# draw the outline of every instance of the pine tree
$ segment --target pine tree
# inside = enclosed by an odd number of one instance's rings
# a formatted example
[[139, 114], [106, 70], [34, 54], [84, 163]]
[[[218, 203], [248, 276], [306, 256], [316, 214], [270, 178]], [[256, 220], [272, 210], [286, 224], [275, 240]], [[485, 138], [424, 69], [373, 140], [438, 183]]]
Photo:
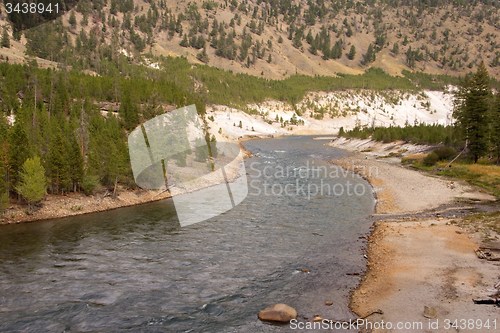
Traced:
[[76, 19], [75, 14], [73, 10], [71, 10], [70, 15], [68, 21], [69, 24], [73, 27], [75, 27], [77, 22]]
[[477, 71], [471, 78], [467, 77], [461, 84], [458, 91], [455, 95], [453, 116], [457, 119], [457, 128], [463, 139], [467, 140], [470, 155], [476, 163], [480, 157], [484, 156], [488, 150], [488, 123], [489, 99], [491, 95], [491, 89], [489, 79], [489, 75], [484, 63], [482, 62]]
[[307, 43], [310, 44], [312, 43], [314, 39], [312, 35], [311, 30], [309, 30], [307, 35], [306, 38]]
[[129, 130], [135, 128], [138, 123], [139, 118], [138, 114], [138, 110], [137, 106], [133, 102], [131, 96], [131, 90], [128, 91], [124, 91], [124, 95], [122, 99], [122, 102], [120, 106], [119, 112], [125, 124], [125, 128]]
[[297, 30], [294, 36], [292, 41], [292, 45], [296, 48], [298, 48], [302, 47], [302, 40], [301, 42], [302, 36], [302, 32], [301, 30]]
[[48, 161], [49, 170], [48, 174], [52, 185], [52, 192], [58, 193], [60, 192], [64, 193], [70, 182], [69, 171], [70, 167], [68, 150], [66, 146], [65, 141], [61, 132], [57, 127], [53, 125], [53, 137], [50, 146]]
[[354, 45], [352, 45], [350, 51], [348, 55], [348, 59], [351, 60], [353, 60], [355, 57], [356, 53], [356, 49]]
[[73, 191], [76, 192], [79, 185], [83, 182], [84, 174], [84, 159], [81, 153], [80, 147], [77, 142], [76, 137], [73, 137], [70, 144], [69, 159], [69, 170], [70, 180], [73, 186]]
[[2, 214], [4, 210], [8, 207], [9, 200], [8, 191], [8, 184], [6, 178], [7, 173], [6, 172], [5, 164], [6, 160], [6, 156], [4, 154], [3, 147], [1, 147], [0, 150], [0, 214]]
[[32, 209], [31, 205], [41, 200], [44, 196], [46, 192], [47, 184], [47, 180], [45, 174], [45, 170], [41, 164], [40, 159], [37, 155], [36, 157], [32, 158], [28, 158], [25, 162], [22, 167], [22, 171], [20, 175], [20, 180], [19, 184], [16, 188], [16, 191], [28, 201], [28, 212], [32, 214]]
[[205, 48], [203, 48], [201, 52], [197, 54], [197, 59], [203, 62], [203, 63], [207, 63], [209, 62], [209, 58]]
[[366, 65], [374, 61], [376, 57], [374, 49], [372, 44], [370, 44], [366, 53], [364, 56], [363, 64]]
[[114, 15], [117, 13], [117, 5], [116, 0], [111, 0], [110, 9], [110, 13]]
[[335, 43], [335, 44], [332, 48], [331, 54], [330, 55], [332, 59], [340, 59], [342, 56], [342, 48], [340, 40]]
[[20, 172], [24, 163], [29, 156], [29, 149], [28, 138], [26, 133], [21, 122], [19, 118], [10, 130], [9, 132], [7, 153], [8, 159], [8, 170], [9, 180], [11, 188], [15, 188], [18, 184]]
[[1, 43], [2, 49], [3, 47], [7, 48], [10, 48], [10, 38], [8, 32], [9, 27], [8, 25], [4, 25], [2, 32]]
[[493, 105], [491, 119], [490, 123], [491, 125], [491, 137], [493, 152], [493, 156], [497, 157], [497, 164], [500, 163], [500, 93], [497, 91], [495, 101]]
[[316, 43], [313, 39], [313, 43], [312, 41], [310, 48], [309, 49], [309, 51], [312, 53], [310, 54], [317, 55], [317, 50]]
[[189, 43], [190, 44], [187, 38], [187, 36], [185, 33], [184, 36], [179, 45], [183, 47], [189, 47]]
[[394, 53], [396, 55], [400, 54], [399, 53], [399, 45], [396, 41], [396, 44], [395, 42], [393, 46], [392, 53]]

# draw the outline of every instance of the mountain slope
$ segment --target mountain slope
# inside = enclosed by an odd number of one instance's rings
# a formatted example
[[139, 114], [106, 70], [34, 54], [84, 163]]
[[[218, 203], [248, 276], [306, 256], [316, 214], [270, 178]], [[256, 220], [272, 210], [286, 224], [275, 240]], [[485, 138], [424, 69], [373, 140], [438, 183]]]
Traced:
[[[29, 54], [100, 73], [103, 58], [115, 59], [122, 54], [138, 59], [139, 54], [186, 56], [191, 63], [205, 62], [218, 68], [278, 79], [294, 74], [319, 75], [334, 75], [338, 73], [357, 74], [372, 66], [379, 67], [392, 75], [401, 74], [403, 70], [412, 70], [435, 74], [461, 75], [475, 70], [482, 60], [486, 62], [491, 76], [498, 78], [500, 73], [500, 44], [498, 40], [500, 26], [498, 2], [434, 1], [306, 1], [277, 0], [260, 1], [192, 1], [188, 2], [131, 0], [125, 1], [81, 0], [73, 13], [69, 12], [56, 22], [26, 31], [20, 42], [25, 45]], [[3, 11], [0, 17], [5, 20]]]

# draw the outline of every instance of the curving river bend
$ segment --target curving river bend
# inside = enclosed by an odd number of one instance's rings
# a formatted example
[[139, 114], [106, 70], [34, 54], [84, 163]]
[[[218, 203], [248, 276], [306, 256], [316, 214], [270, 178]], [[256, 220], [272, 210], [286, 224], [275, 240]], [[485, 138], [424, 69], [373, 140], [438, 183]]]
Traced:
[[[279, 326], [260, 322], [257, 318], [258, 311], [275, 303], [286, 303], [310, 318], [316, 313], [331, 319], [346, 319], [355, 317], [347, 308], [349, 291], [359, 282], [359, 277], [345, 274], [363, 271], [365, 264], [360, 236], [368, 233], [371, 223], [367, 217], [373, 212], [374, 200], [370, 187], [363, 179], [337, 171], [324, 160], [344, 156], [345, 152], [323, 145], [328, 141], [302, 137], [246, 141], [245, 148], [260, 155], [246, 160], [250, 195], [234, 209], [212, 219], [183, 228], [179, 227], [172, 201], [168, 200], [106, 212], [26, 224], [0, 227], [0, 332], [289, 332], [290, 325]], [[311, 174], [294, 172], [301, 169], [313, 170]], [[278, 192], [290, 183], [287, 194]], [[334, 302], [331, 307], [324, 306], [325, 301]], [[312, 184], [324, 189], [317, 192]], [[309, 269], [311, 273], [303, 273], [300, 269]]]

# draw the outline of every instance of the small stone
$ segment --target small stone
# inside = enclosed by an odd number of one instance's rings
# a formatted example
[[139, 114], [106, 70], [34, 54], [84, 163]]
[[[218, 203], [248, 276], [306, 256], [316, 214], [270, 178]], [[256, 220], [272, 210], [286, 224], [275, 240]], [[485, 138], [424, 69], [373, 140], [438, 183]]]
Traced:
[[317, 315], [316, 315], [313, 320], [313, 322], [322, 322], [323, 320], [323, 318], [322, 318]]
[[261, 320], [267, 321], [288, 322], [292, 319], [297, 319], [297, 311], [291, 307], [285, 304], [280, 303], [271, 306], [259, 312], [258, 317]]
[[436, 309], [432, 307], [424, 306], [424, 314], [423, 312], [424, 317], [431, 319], [433, 319], [437, 317], [437, 309]]
[[302, 269], [301, 271], [304, 273], [309, 273], [310, 272], [309, 269]]
[[330, 306], [333, 304], [331, 301], [327, 301], [326, 300], [325, 305]]

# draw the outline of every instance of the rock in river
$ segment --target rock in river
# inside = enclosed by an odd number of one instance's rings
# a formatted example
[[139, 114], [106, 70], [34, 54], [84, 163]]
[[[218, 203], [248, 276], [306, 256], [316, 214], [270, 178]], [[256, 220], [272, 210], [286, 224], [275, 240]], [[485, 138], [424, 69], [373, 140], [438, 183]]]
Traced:
[[284, 322], [288, 322], [292, 319], [297, 319], [297, 311], [291, 307], [285, 304], [281, 304], [276, 304], [269, 307], [259, 312], [258, 316], [260, 320], [271, 321]]

